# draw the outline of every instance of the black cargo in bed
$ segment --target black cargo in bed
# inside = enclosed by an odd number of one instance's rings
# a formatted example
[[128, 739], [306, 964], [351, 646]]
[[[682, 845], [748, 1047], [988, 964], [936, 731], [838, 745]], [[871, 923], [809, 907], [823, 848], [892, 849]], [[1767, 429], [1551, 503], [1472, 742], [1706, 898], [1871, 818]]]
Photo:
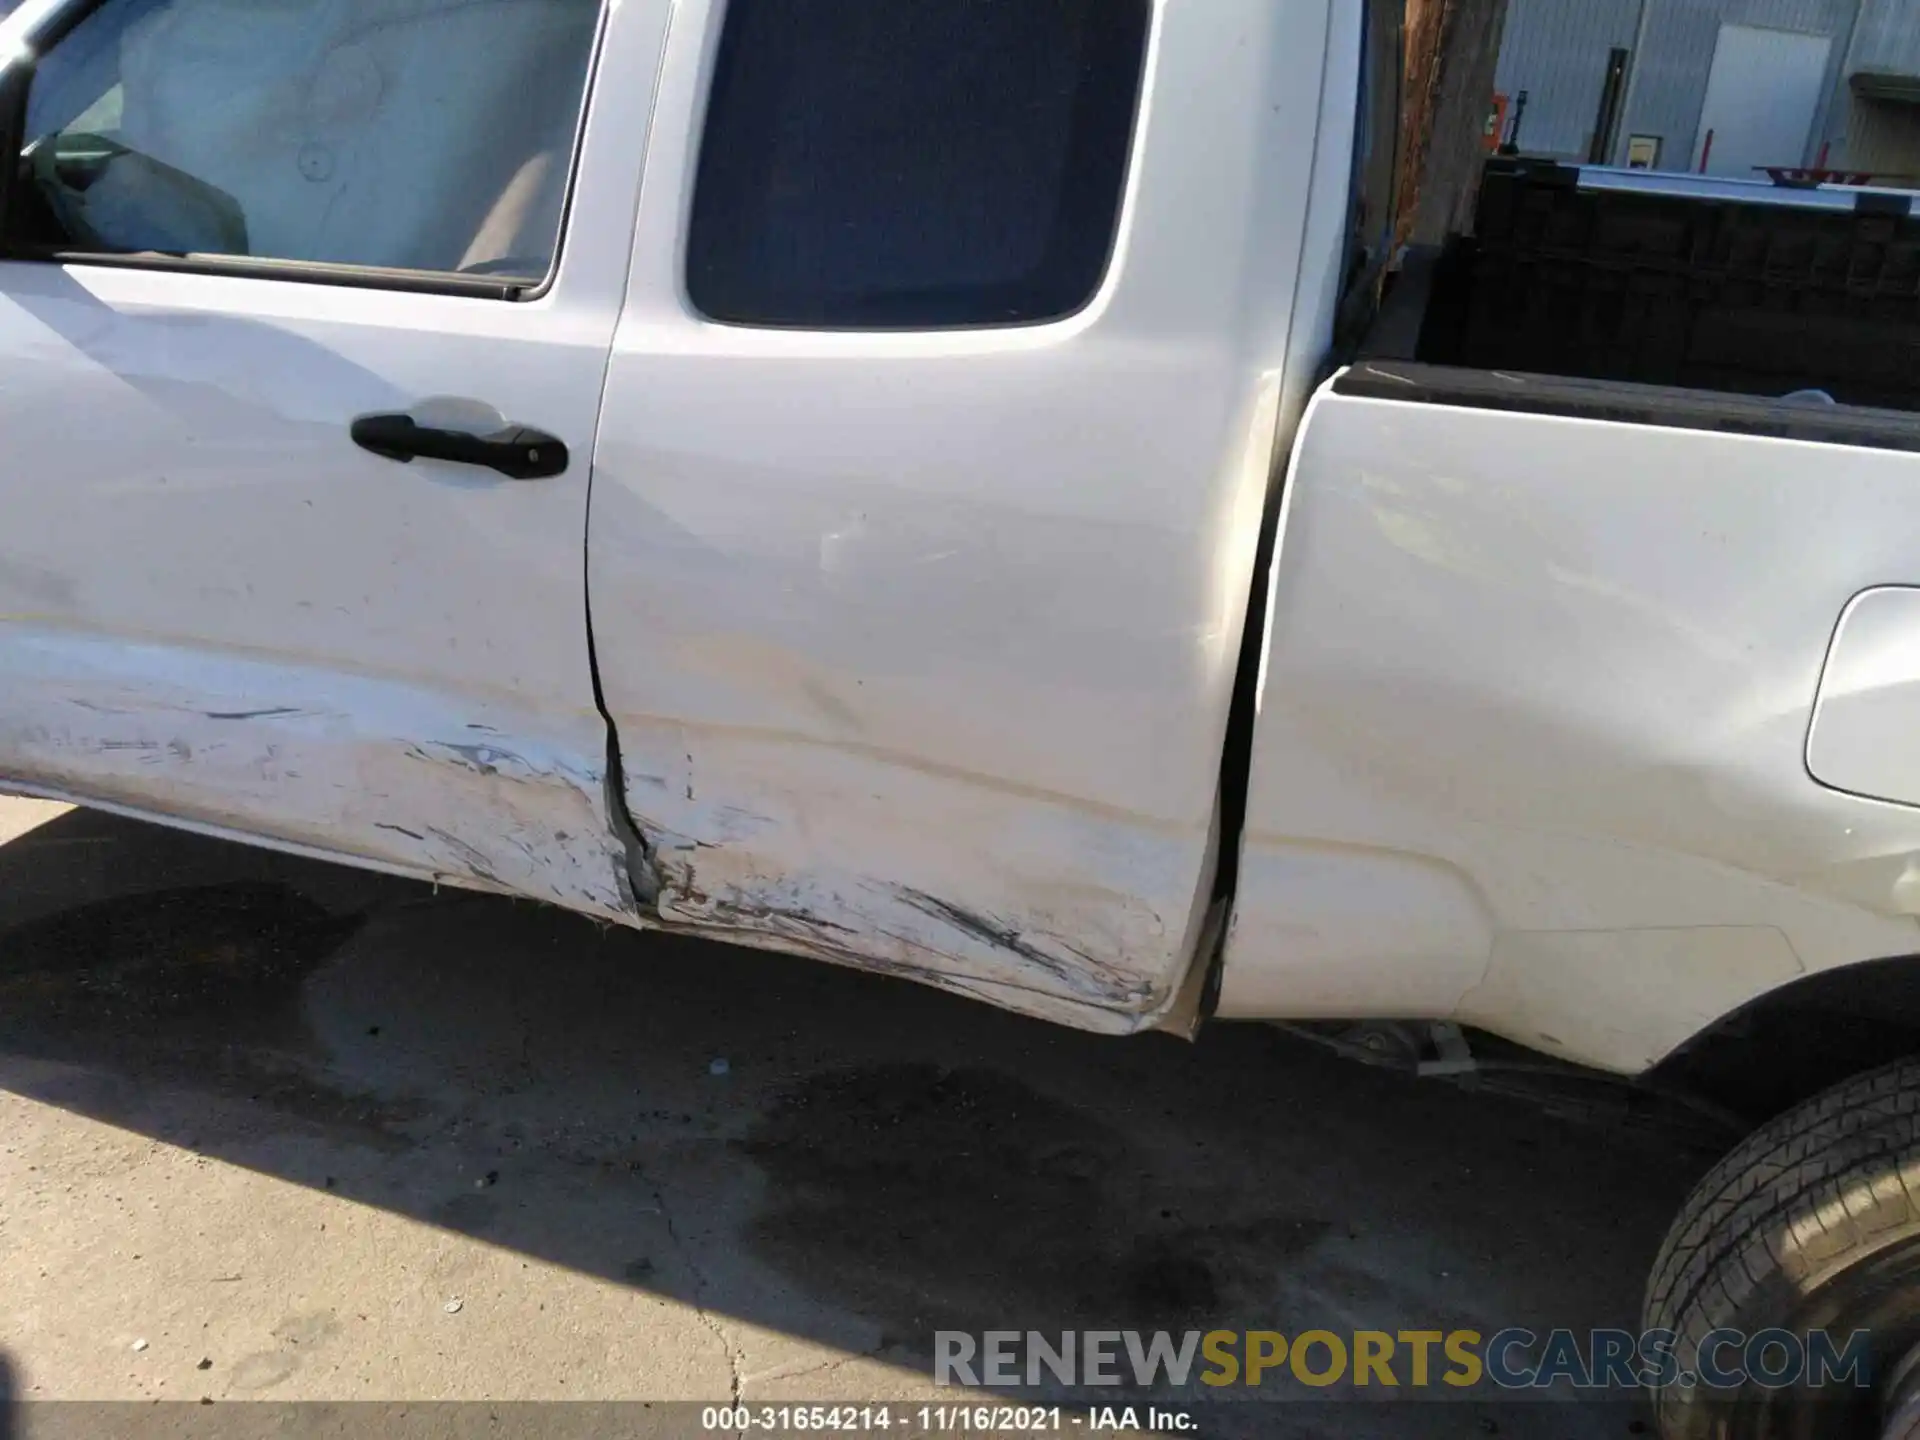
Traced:
[[1856, 190], [1791, 191], [1768, 186], [1577, 169], [1539, 161], [1490, 160], [1478, 200], [1474, 235], [1453, 240], [1436, 263], [1415, 355], [1427, 364], [1781, 396], [1801, 390], [1822, 390], [1839, 403], [1920, 410], [1920, 228], [1909, 193]]

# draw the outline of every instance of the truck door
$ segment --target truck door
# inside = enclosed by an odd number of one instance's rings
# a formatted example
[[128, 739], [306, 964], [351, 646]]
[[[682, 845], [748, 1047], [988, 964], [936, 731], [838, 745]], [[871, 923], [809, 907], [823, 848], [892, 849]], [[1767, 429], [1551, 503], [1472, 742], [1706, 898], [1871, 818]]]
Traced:
[[691, 0], [677, 7], [596, 467], [588, 564], [596, 653], [659, 918], [670, 925], [904, 975], [1089, 1028], [1123, 1032], [1156, 1023], [1175, 1004], [1208, 910], [1222, 744], [1276, 432], [1305, 375], [1286, 356], [1308, 197], [1327, 184], [1337, 225], [1351, 162], [1360, 11], [1344, 5], [1186, 6], [1115, 0], [984, 6], [968, 0]]
[[9, 140], [0, 273], [0, 610], [0, 777], [7, 783], [479, 886], [504, 888], [610, 912], [623, 905], [603, 801], [605, 735], [593, 698], [581, 578], [589, 468], [605, 367], [625, 274], [640, 156], [666, 3], [614, 6], [604, 28], [601, 0], [515, 0], [399, 8], [363, 0], [98, 0], [31, 6], [3, 34], [34, 53], [7, 76]]

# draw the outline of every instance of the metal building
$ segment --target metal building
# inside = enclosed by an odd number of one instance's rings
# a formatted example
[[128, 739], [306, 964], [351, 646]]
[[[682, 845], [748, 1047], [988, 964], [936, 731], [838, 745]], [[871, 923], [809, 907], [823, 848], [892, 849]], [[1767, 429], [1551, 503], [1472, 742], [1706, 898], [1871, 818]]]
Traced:
[[1920, 179], [1920, 0], [1864, 0], [1848, 52], [1844, 113], [1844, 160], [1847, 165], [1876, 173]]
[[1511, 0], [1495, 84], [1505, 106], [1502, 124], [1522, 152], [1576, 160], [1755, 179], [1765, 166], [1869, 172], [1879, 181], [1920, 180], [1920, 0]]

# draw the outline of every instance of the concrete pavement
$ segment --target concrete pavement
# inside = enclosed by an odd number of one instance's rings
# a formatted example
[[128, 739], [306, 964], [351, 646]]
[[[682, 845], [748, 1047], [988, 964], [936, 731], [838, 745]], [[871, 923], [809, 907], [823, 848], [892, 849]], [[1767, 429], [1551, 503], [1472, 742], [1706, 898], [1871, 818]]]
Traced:
[[[901, 1398], [938, 1395], [928, 1375], [933, 1330], [1003, 1328], [1427, 1328], [1631, 1324], [1657, 1238], [1710, 1154], [1693, 1134], [1607, 1125], [1351, 1064], [1265, 1026], [1216, 1026], [1193, 1045], [1160, 1035], [1119, 1042], [1052, 1028], [912, 986], [791, 959], [603, 928], [555, 911], [361, 875], [90, 813], [0, 799], [0, 1350], [18, 1398], [214, 1400]], [[1239, 1433], [1487, 1434], [1488, 1416], [1457, 1404], [1328, 1418], [1253, 1406]], [[1556, 1406], [1529, 1434], [1626, 1434], [1623, 1407], [1580, 1416]]]

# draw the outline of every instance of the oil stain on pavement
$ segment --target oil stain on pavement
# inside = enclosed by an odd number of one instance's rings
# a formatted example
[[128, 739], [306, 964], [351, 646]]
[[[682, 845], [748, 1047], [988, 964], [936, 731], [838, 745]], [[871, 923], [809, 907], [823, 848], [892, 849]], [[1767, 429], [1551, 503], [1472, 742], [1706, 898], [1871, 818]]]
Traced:
[[777, 1096], [740, 1147], [767, 1172], [772, 1205], [749, 1232], [756, 1250], [807, 1287], [906, 1335], [999, 1328], [1010, 1314], [1047, 1333], [1113, 1327], [1182, 1330], [1232, 1314], [1231, 1292], [1289, 1265], [1335, 1227], [1331, 1219], [1250, 1213], [1258, 1199], [1207, 1185], [1204, 1170], [1166, 1171], [1119, 1127], [992, 1070], [911, 1063], [820, 1071]]

